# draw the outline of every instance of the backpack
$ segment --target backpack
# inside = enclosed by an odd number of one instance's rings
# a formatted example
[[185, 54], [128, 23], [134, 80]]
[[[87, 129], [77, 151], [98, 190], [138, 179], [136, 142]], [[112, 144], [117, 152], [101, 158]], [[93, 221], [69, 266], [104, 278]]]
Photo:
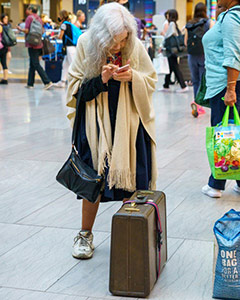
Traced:
[[67, 21], [62, 22], [71, 26], [72, 35], [72, 39], [68, 36], [65, 34], [66, 39], [68, 39], [75, 47], [77, 44], [79, 36], [83, 33], [82, 32], [78, 27], [71, 23]]
[[3, 31], [2, 32], [2, 42], [5, 47], [11, 47], [16, 45], [17, 43], [16, 37], [13, 31], [10, 26], [2, 26]]
[[33, 18], [33, 20], [30, 26], [30, 28], [29, 32], [26, 37], [26, 42], [30, 44], [30, 45], [37, 46], [41, 44], [42, 40], [42, 33], [43, 28], [41, 23], [35, 18]]
[[188, 54], [195, 55], [203, 55], [204, 53], [204, 51], [202, 43], [202, 39], [206, 31], [206, 27], [205, 25], [208, 21], [207, 19], [203, 19], [198, 22], [194, 24], [190, 23], [187, 23], [186, 28], [188, 31], [188, 35], [187, 46]]

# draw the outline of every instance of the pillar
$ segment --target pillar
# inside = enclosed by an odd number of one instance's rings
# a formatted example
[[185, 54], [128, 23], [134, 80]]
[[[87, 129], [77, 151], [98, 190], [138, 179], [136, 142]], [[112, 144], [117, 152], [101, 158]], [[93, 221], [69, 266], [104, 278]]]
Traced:
[[11, 9], [10, 18], [13, 22], [13, 27], [15, 27], [24, 17], [23, 4], [23, 0], [11, 0]]

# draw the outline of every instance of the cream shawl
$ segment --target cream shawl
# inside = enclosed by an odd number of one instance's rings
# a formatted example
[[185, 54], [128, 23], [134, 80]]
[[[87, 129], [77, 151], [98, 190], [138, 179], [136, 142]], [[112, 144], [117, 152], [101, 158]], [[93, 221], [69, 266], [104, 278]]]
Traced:
[[[112, 138], [108, 102], [108, 93], [104, 92], [100, 93], [97, 98], [97, 120], [96, 119], [96, 112], [95, 101], [90, 101], [86, 102], [86, 132], [88, 141], [91, 151], [94, 169], [98, 170], [98, 174], [103, 174], [107, 162], [109, 169], [108, 181], [110, 189], [114, 187], [128, 191], [136, 191], [136, 140], [140, 119], [151, 140], [151, 150], [152, 172], [151, 182], [149, 188], [154, 190], [157, 177], [156, 154], [155, 131], [155, 116], [152, 101], [152, 95], [155, 89], [155, 85], [157, 77], [151, 61], [142, 43], [136, 38], [134, 50], [130, 58], [133, 72], [132, 79], [132, 90], [127, 82], [121, 83], [120, 88], [115, 130], [114, 137], [114, 144], [112, 144]], [[67, 97], [67, 106], [69, 107], [68, 118], [73, 122], [75, 117], [76, 99], [74, 95], [76, 94], [83, 81], [84, 75], [84, 59], [86, 55], [86, 46], [90, 38], [88, 33], [84, 33], [79, 39], [75, 58], [69, 69], [69, 83]], [[97, 132], [97, 122], [100, 129], [99, 138]], [[128, 58], [123, 56], [123, 66]]]

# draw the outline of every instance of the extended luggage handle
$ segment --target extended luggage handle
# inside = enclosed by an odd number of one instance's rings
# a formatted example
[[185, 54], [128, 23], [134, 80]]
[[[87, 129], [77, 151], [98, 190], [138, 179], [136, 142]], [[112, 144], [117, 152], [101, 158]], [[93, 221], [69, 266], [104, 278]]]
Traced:
[[[136, 204], [147, 204], [153, 206], [156, 212], [157, 220], [157, 240], [158, 256], [158, 260], [157, 277], [159, 277], [161, 269], [161, 255], [162, 237], [162, 229], [160, 217], [159, 209], [156, 203], [154, 203], [152, 199], [152, 202], [151, 199], [148, 199], [148, 196], [142, 196], [145, 198], [141, 199], [136, 198], [138, 199], [131, 200], [124, 202], [123, 206], [126, 204], [135, 204], [136, 207]], [[131, 212], [137, 212], [141, 210], [134, 208], [134, 206], [127, 209], [125, 209]]]

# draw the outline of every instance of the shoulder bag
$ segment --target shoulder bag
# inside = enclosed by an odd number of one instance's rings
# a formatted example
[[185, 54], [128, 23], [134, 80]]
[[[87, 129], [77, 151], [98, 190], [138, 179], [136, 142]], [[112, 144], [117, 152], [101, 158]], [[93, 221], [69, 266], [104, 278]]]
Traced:
[[56, 176], [56, 180], [65, 187], [73, 192], [78, 196], [89, 201], [89, 202], [93, 203], [97, 202], [103, 183], [103, 177], [98, 175], [96, 171], [87, 165], [81, 158], [77, 150], [75, 145], [77, 132], [78, 132], [79, 115], [79, 110], [81, 94], [81, 91], [80, 91], [77, 98], [76, 113], [72, 135], [72, 149], [71, 153], [69, 157], [65, 163]]

